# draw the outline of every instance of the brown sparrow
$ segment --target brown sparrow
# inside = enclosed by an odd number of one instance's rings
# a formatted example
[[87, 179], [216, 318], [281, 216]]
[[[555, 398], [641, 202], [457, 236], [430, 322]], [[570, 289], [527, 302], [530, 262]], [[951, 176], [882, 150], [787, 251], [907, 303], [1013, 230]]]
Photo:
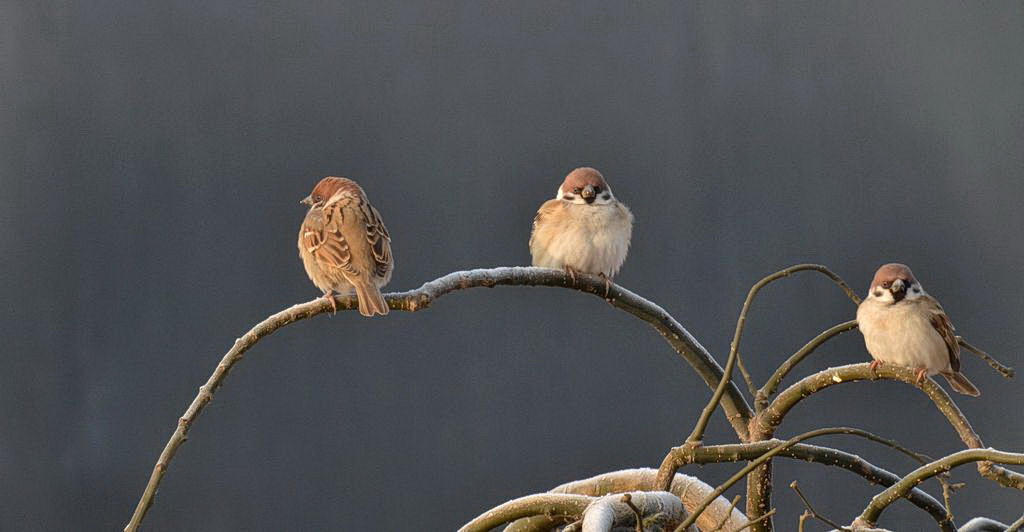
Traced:
[[298, 237], [299, 254], [309, 277], [336, 311], [334, 292], [357, 295], [359, 312], [364, 316], [385, 315], [390, 310], [379, 289], [390, 281], [394, 265], [390, 244], [390, 236], [377, 210], [370, 204], [364, 191], [354, 180], [338, 177], [324, 177], [314, 188], [311, 194], [300, 202], [311, 206], [301, 226]]
[[629, 209], [617, 200], [600, 172], [593, 168], [581, 167], [570, 172], [558, 189], [556, 197], [542, 204], [536, 215], [529, 244], [534, 266], [566, 270], [575, 282], [575, 272], [595, 274], [605, 279], [607, 293], [611, 278], [618, 272], [626, 257], [630, 243], [633, 217]]
[[893, 263], [884, 265], [878, 269], [870, 286], [868, 295], [858, 307], [857, 318], [867, 349], [874, 360], [871, 365], [873, 371], [881, 362], [918, 369], [918, 384], [927, 376], [941, 374], [958, 393], [977, 397], [981, 393], [960, 371], [959, 347], [952, 323], [936, 299], [927, 294], [906, 265]]

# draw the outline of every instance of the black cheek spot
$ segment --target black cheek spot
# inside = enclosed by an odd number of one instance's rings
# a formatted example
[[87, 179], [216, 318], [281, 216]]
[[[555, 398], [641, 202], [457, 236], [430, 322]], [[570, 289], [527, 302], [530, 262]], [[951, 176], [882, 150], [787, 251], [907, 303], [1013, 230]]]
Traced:
[[874, 296], [877, 297], [881, 297], [883, 293], [881, 290], [877, 290], [874, 292]]
[[606, 200], [609, 199], [609, 194], [607, 193], [605, 193], [601, 195], [601, 198]]
[[570, 194], [566, 194], [562, 196], [562, 199], [566, 200], [570, 200], [570, 201], [574, 199], [574, 196]]
[[915, 293], [920, 293], [920, 289], [916, 287], [911, 290]]

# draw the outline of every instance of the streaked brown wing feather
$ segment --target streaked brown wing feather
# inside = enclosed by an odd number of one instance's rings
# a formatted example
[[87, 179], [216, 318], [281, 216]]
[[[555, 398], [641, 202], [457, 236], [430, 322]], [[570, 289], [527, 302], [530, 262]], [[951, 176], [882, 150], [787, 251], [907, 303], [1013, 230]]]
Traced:
[[364, 199], [360, 204], [366, 221], [366, 231], [367, 239], [373, 254], [375, 276], [384, 278], [393, 264], [390, 245], [390, 235], [378, 211]]
[[947, 347], [950, 363], [950, 367], [953, 372], [958, 372], [960, 368], [960, 362], [959, 358], [960, 348], [955, 335], [955, 329], [951, 321], [944, 311], [939, 303], [933, 299], [928, 298], [932, 315], [930, 320], [932, 325], [942, 338]]
[[322, 266], [330, 268], [336, 268], [348, 273], [355, 273], [352, 267], [349, 245], [341, 231], [341, 225], [343, 220], [342, 203], [337, 201], [325, 205], [321, 211], [319, 217], [312, 215], [308, 217], [304, 230], [307, 248]]

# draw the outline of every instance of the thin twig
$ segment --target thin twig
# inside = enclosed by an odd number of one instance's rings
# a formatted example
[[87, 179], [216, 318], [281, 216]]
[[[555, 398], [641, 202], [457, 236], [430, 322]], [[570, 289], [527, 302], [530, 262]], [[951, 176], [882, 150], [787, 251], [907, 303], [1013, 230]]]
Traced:
[[[762, 288], [774, 281], [801, 271], [816, 271], [824, 274], [835, 282], [855, 304], [859, 304], [860, 299], [840, 277], [823, 265], [811, 264], [798, 264], [781, 270], [763, 278], [751, 287], [745, 300], [739, 315], [730, 347], [730, 351], [722, 379], [710, 400], [702, 412], [697, 423], [686, 441], [691, 442], [699, 442], [703, 440], [707, 424], [712, 414], [720, 402], [727, 385], [731, 383], [733, 368], [736, 364], [736, 359], [740, 357], [740, 345], [747, 317], [754, 298]], [[748, 380], [748, 384], [752, 398], [756, 397], [757, 389], [752, 380]]]
[[737, 365], [752, 398], [756, 398], [757, 388], [750, 373], [747, 369], [741, 356], [737, 355]]
[[812, 515], [809, 511], [805, 509], [805, 511], [800, 515], [798, 523], [798, 532], [805, 532], [805, 524], [808, 519], [812, 517]]
[[1024, 453], [1013, 453], [990, 449], [967, 449], [949, 455], [924, 465], [907, 474], [902, 480], [875, 496], [855, 522], [870, 526], [874, 526], [882, 512], [890, 505], [897, 500], [904, 497], [910, 489], [925, 480], [963, 464], [977, 462], [1024, 465]]
[[750, 462], [718, 487], [702, 501], [702, 504], [695, 508], [683, 523], [676, 528], [675, 532], [681, 532], [694, 523], [704, 509], [719, 496], [737, 482], [741, 480], [754, 469], [768, 461], [774, 456], [804, 440], [824, 435], [849, 433], [851, 429], [846, 427], [833, 427], [819, 429], [807, 432], [794, 437], [773, 448]]
[[643, 532], [642, 515], [640, 511], [633, 503], [631, 494], [627, 493], [622, 495], [621, 499], [630, 509], [634, 514], [636, 523], [635, 528], [636, 532]]
[[774, 507], [772, 510], [754, 520], [749, 521], [748, 523], [731, 532], [740, 532], [744, 530], [748, 529], [766, 520], [771, 518], [777, 511]]
[[949, 473], [948, 472], [936, 476], [936, 479], [941, 483], [943, 500], [946, 511], [947, 519], [953, 522], [954, 518], [951, 503], [952, 493], [965, 486], [965, 483], [951, 483]]
[[835, 325], [821, 333], [802, 347], [781, 364], [758, 392], [755, 402], [756, 412], [763, 410], [771, 396], [775, 393], [782, 380], [803, 360], [827, 341], [843, 333], [857, 328], [857, 320], [852, 320]]
[[1014, 369], [1011, 367], [1005, 366], [984, 351], [969, 343], [962, 336], [957, 336], [957, 340], [960, 346], [980, 357], [1005, 378], [1009, 379], [1014, 377], [1015, 373]]
[[728, 509], [719, 523], [711, 530], [708, 532], [717, 532], [722, 530], [725, 525], [729, 520], [733, 511], [736, 507], [741, 498], [741, 495], [736, 495], [732, 500]]
[[799, 487], [798, 482], [795, 480], [790, 483], [791, 490], [792, 488], [801, 500], [806, 508], [805, 513], [809, 513], [811, 517], [819, 520], [838, 530], [848, 532], [850, 529], [838, 524], [824, 516], [819, 514], [812, 506], [806, 496], [802, 492]]
[[[224, 381], [230, 371], [260, 339], [291, 323], [331, 311], [331, 304], [322, 297], [312, 301], [296, 305], [269, 316], [240, 337], [222, 358], [204, 385], [177, 422], [175, 429], [161, 453], [125, 531], [132, 532], [138, 529], [151, 505], [167, 468], [180, 447], [186, 440], [190, 428]], [[728, 419], [740, 438], [745, 440], [752, 412], [738, 389], [727, 378], [724, 387], [719, 386], [724, 372], [703, 346], [663, 308], [613, 283], [607, 296], [612, 305], [649, 323], [700, 376], [709, 387], [726, 389], [722, 403]], [[503, 267], [454, 272], [406, 292], [389, 294], [385, 297], [391, 309], [413, 312], [427, 308], [437, 299], [451, 292], [476, 287], [492, 287], [500, 285], [542, 286], [570, 288], [606, 299], [606, 282], [595, 275], [578, 275], [575, 284], [563, 270], [516, 267]], [[357, 307], [356, 296], [337, 296], [337, 310], [351, 310]]]

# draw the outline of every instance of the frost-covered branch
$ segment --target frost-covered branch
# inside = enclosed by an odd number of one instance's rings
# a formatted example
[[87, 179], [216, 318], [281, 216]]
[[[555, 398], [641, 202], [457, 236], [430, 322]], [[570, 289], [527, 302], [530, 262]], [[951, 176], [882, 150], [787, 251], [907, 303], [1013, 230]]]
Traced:
[[[862, 363], [826, 369], [804, 378], [780, 393], [767, 408], [756, 415], [751, 425], [751, 437], [756, 440], [771, 437], [788, 412], [802, 400], [820, 391], [835, 385], [850, 382], [880, 379], [900, 381], [919, 388], [930, 398], [940, 412], [945, 416], [968, 448], [983, 448], [984, 444], [963, 414], [945, 391], [930, 378], [918, 384], [915, 370], [885, 364], [872, 371], [868, 363]], [[757, 487], [756, 492], [748, 491], [747, 514], [753, 519], [767, 511], [770, 498], [770, 470], [765, 466], [751, 474]], [[1024, 489], [1024, 475], [982, 460], [978, 465], [979, 472], [985, 477], [1005, 486]]]
[[[654, 485], [657, 490], [664, 485], [662, 478], [673, 474], [681, 467], [688, 464], [728, 463], [752, 460], [785, 443], [782, 439], [771, 439], [758, 442], [690, 447], [685, 445], [675, 448], [666, 456]], [[776, 456], [841, 468], [860, 476], [870, 483], [890, 486], [898, 482], [901, 477], [885, 469], [876, 466], [856, 455], [836, 449], [801, 443], [783, 450]], [[908, 500], [929, 514], [942, 530], [952, 531], [953, 527], [946, 510], [939, 501], [919, 488], [914, 488], [908, 495]], [[905, 453], [917, 454], [891, 442], [893, 447]], [[879, 441], [884, 442], [888, 441], [871, 434]], [[860, 433], [859, 429], [848, 429], [854, 433]]]
[[931, 477], [945, 473], [953, 468], [963, 464], [974, 462], [981, 462], [1024, 465], [1024, 454], [1007, 452], [991, 449], [967, 449], [949, 455], [919, 467], [907, 475], [896, 484], [888, 488], [874, 497], [862, 513], [854, 522], [852, 526], [874, 526], [882, 512], [891, 504], [897, 500], [906, 496], [907, 492], [918, 484]]
[[[222, 384], [230, 371], [260, 339], [291, 323], [330, 311], [332, 306], [323, 297], [309, 302], [296, 305], [272, 315], [259, 323], [239, 338], [223, 357], [177, 423], [175, 429], [160, 455], [130, 521], [125, 528], [126, 532], [137, 531], [153, 501], [159, 485], [177, 451], [186, 440], [191, 426]], [[436, 300], [451, 292], [477, 287], [492, 287], [500, 285], [539, 286], [570, 288], [604, 298], [606, 294], [605, 281], [595, 276], [579, 275], [574, 280], [560, 270], [525, 267], [501, 267], [455, 272], [429, 282], [414, 290], [385, 295], [390, 309], [414, 312], [427, 308]], [[613, 283], [606, 297], [614, 307], [625, 311], [647, 322], [660, 333], [673, 348], [701, 377], [709, 387], [716, 388], [724, 372], [703, 346], [666, 311], [652, 302]], [[752, 413], [739, 391], [732, 383], [727, 383], [722, 403], [728, 419], [742, 440], [747, 434], [747, 425]], [[338, 310], [352, 310], [358, 305], [355, 296], [340, 296], [336, 298]]]
[[[548, 493], [558, 493], [584, 495], [595, 497], [638, 491], [663, 491], [653, 485], [657, 471], [649, 468], [638, 468], [607, 473], [586, 479], [567, 483], [553, 489]], [[696, 526], [703, 530], [708, 530], [724, 522], [723, 530], [736, 530], [749, 523], [743, 513], [731, 506], [729, 501], [720, 496], [712, 502], [696, 521]], [[689, 512], [703, 501], [715, 488], [692, 476], [676, 474], [668, 491], [680, 499], [685, 510]], [[559, 524], [544, 514], [512, 522], [506, 529], [506, 532], [533, 532], [548, 531]]]
[[687, 526], [692, 525], [709, 504], [737, 482], [743, 479], [753, 471], [770, 460], [774, 456], [799, 443], [808, 439], [826, 435], [839, 434], [847, 434], [857, 430], [846, 427], [831, 427], [809, 431], [789, 439], [752, 460], [719, 486], [702, 501], [701, 505], [691, 510], [690, 516], [677, 528], [675, 532], [683, 532]]

